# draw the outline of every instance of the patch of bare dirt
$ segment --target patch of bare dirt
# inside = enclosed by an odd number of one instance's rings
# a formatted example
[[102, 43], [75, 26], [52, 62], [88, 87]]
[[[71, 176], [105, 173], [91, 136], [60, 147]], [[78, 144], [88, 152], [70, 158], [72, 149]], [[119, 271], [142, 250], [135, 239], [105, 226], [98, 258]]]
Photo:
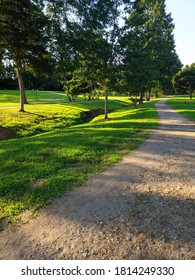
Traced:
[[159, 114], [159, 126], [138, 149], [125, 156], [122, 161], [111, 167], [101, 174], [90, 176], [85, 186], [74, 190], [55, 200], [53, 204], [41, 212], [39, 216], [16, 230], [8, 228], [0, 233], [0, 259], [7, 259], [144, 259], [195, 259], [195, 124], [165, 105], [165, 101], [161, 100], [156, 106]]
[[11, 129], [0, 126], [0, 140], [3, 140], [15, 137], [16, 135], [16, 131], [15, 131]]
[[35, 181], [31, 184], [31, 186], [29, 187], [34, 188], [41, 187], [46, 180], [47, 179], [39, 179]]

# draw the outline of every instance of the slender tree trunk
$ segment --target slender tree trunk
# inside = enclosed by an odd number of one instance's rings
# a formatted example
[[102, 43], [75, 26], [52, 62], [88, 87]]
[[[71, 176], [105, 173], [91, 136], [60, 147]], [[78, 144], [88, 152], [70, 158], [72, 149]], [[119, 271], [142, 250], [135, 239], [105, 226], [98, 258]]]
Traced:
[[190, 100], [192, 100], [193, 92], [193, 90], [190, 90], [189, 94], [190, 96]]
[[72, 102], [71, 96], [68, 94], [67, 95], [68, 101], [71, 102]]
[[63, 86], [64, 84], [63, 88], [67, 97], [68, 101], [68, 102], [72, 102], [73, 101], [73, 97], [72, 97], [70, 92], [67, 86], [67, 91], [65, 88], [67, 81], [67, 75], [65, 70], [64, 72], [64, 77]]
[[25, 112], [24, 108], [24, 104], [26, 104], [25, 101], [28, 101], [26, 99], [24, 87], [22, 73], [22, 66], [20, 62], [19, 63], [18, 62], [16, 66], [17, 70], [17, 73], [19, 86], [20, 94], [20, 110], [18, 111], [23, 112]]
[[103, 118], [108, 119], [108, 93], [106, 93], [105, 96], [105, 117]]
[[147, 101], [150, 101], [151, 99], [151, 90], [149, 90], [148, 97], [147, 96]]
[[140, 94], [139, 104], [142, 104], [143, 102], [144, 96], [144, 92], [143, 90]]
[[25, 90], [24, 91], [24, 104], [29, 104], [29, 102], [28, 102], [26, 97]]

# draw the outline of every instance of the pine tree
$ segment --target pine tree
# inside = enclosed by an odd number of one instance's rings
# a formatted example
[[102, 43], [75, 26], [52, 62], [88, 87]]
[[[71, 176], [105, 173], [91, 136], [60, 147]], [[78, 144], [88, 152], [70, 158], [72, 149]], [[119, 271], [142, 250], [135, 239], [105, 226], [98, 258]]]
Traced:
[[125, 26], [125, 34], [122, 41], [122, 45], [124, 49], [123, 57], [125, 78], [127, 86], [129, 86], [131, 92], [140, 95], [140, 103], [143, 102], [144, 93], [159, 84], [160, 84], [162, 88], [166, 93], [171, 87], [171, 79], [174, 73], [175, 73], [180, 69], [181, 65], [176, 53], [173, 35], [173, 30], [174, 26], [170, 15], [166, 14], [165, 0], [143, 0], [139, 1], [137, 0], [133, 2], [131, 10]]
[[172, 86], [171, 82], [172, 76], [176, 73], [181, 69], [182, 65], [177, 55], [175, 48], [175, 43], [173, 33], [174, 28], [173, 19], [171, 18], [171, 14], [166, 14], [166, 9], [165, 0], [160, 0], [156, 1], [153, 1], [151, 8], [151, 18], [149, 23], [150, 27], [149, 33], [152, 38], [151, 43], [151, 48], [153, 53], [152, 56], [155, 63], [156, 70], [158, 74], [158, 79], [162, 89], [164, 93], [172, 93]]

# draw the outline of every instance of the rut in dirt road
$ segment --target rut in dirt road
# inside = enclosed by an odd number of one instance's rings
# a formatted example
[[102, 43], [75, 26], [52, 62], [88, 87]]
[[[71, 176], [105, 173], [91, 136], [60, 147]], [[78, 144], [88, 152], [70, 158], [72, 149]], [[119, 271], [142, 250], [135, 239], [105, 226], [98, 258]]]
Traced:
[[195, 123], [177, 113], [165, 105], [165, 99], [156, 104], [159, 115], [159, 126], [139, 148], [124, 157], [122, 161], [111, 167], [101, 174], [91, 176], [83, 187], [67, 193], [57, 200], [46, 210], [42, 211], [39, 217], [22, 226], [15, 231], [7, 229], [0, 233], [0, 253], [1, 259], [195, 259]]

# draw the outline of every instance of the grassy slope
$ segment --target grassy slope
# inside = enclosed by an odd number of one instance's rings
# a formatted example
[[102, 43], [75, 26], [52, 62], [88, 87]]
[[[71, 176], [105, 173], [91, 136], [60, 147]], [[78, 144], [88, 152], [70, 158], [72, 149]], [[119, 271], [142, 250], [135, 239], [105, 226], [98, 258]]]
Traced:
[[[64, 93], [54, 92], [41, 92], [42, 97], [46, 98], [42, 100], [47, 103], [36, 104], [37, 99], [30, 99], [30, 96], [34, 96], [34, 91], [27, 91], [28, 101], [29, 99], [30, 104], [25, 106], [26, 113], [18, 112], [19, 93], [16, 91], [0, 91], [0, 124], [4, 127], [12, 129], [17, 132], [17, 136], [31, 136], [42, 132], [53, 131], [54, 129], [65, 128], [75, 124], [81, 123], [85, 121], [82, 117], [82, 113], [91, 110], [104, 109], [104, 100], [98, 100], [90, 102], [84, 101], [83, 97], [78, 97], [76, 103], [65, 103], [66, 99]], [[132, 103], [125, 97], [121, 97], [116, 100], [116, 97], [111, 97], [109, 104], [109, 110], [115, 110], [121, 108], [124, 106], [128, 106]], [[6, 102], [10, 99], [10, 103]]]
[[[79, 186], [86, 180], [87, 174], [99, 172], [109, 165], [117, 161], [123, 154], [136, 147], [139, 142], [143, 140], [149, 130], [157, 127], [157, 114], [154, 108], [153, 102], [142, 105], [136, 110], [130, 107], [109, 114], [110, 120], [102, 122], [103, 116], [98, 116], [94, 120], [87, 124], [83, 124], [35, 136], [17, 139], [6, 140], [0, 142], [0, 171], [1, 175], [0, 188], [0, 216], [2, 225], [11, 222], [15, 222], [20, 219], [20, 214], [25, 210], [33, 211], [50, 203], [53, 197], [59, 196], [60, 194], [74, 186]], [[144, 131], [143, 135], [138, 133]], [[121, 143], [129, 143], [124, 145]]]
[[174, 96], [167, 101], [167, 105], [171, 106], [173, 108], [178, 112], [183, 114], [192, 119], [195, 120], [195, 100], [190, 101], [189, 98], [189, 96]]

